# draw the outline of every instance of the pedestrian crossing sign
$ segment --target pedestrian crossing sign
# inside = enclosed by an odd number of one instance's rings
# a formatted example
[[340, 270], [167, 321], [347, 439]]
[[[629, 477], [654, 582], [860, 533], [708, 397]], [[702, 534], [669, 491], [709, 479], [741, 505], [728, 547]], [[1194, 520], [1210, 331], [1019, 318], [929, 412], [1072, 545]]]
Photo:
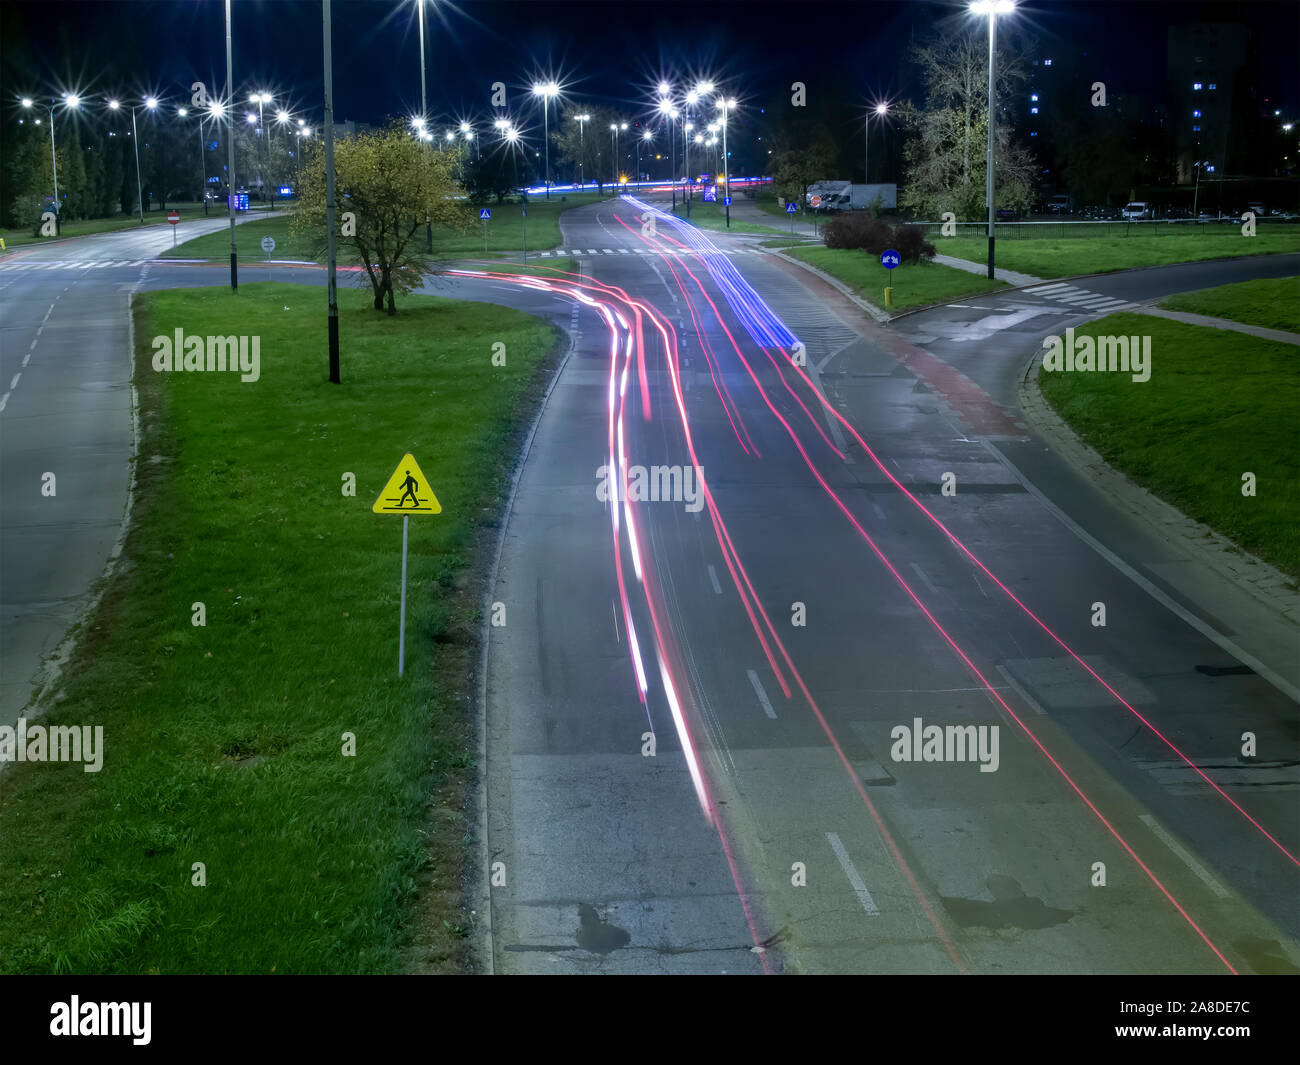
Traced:
[[429, 483], [412, 454], [407, 453], [387, 482], [379, 497], [371, 509], [377, 514], [431, 515], [440, 513], [442, 509]]

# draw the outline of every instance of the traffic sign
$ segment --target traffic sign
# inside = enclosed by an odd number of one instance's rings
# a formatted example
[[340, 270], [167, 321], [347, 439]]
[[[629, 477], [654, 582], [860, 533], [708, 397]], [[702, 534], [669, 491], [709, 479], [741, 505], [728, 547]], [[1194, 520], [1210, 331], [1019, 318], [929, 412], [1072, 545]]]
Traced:
[[490, 219], [491, 213], [489, 208], [481, 208], [479, 214], [480, 219], [485, 221]]
[[811, 198], [810, 203], [813, 208], [820, 208], [822, 201], [822, 197], [819, 195], [813, 195]]
[[901, 261], [899, 253], [895, 250], [887, 250], [881, 254], [880, 261], [885, 268], [891, 270], [899, 266]]
[[730, 206], [733, 199], [729, 196], [725, 196], [723, 201], [725, 206]]
[[785, 210], [787, 214], [795, 214], [797, 209], [796, 206], [793, 202], [788, 202], [786, 205]]
[[371, 510], [377, 514], [434, 515], [441, 512], [441, 506], [413, 456], [408, 452], [390, 478]]
[[704, 187], [703, 194], [703, 200], [706, 202], [716, 202], [717, 198], [717, 191], [716, 186], [711, 185]]
[[173, 210], [168, 213], [167, 220], [172, 225], [177, 225], [180, 220], [179, 212]]
[[268, 254], [275, 249], [276, 243], [273, 237], [269, 236], [264, 236], [261, 241], [261, 249], [268, 253]]

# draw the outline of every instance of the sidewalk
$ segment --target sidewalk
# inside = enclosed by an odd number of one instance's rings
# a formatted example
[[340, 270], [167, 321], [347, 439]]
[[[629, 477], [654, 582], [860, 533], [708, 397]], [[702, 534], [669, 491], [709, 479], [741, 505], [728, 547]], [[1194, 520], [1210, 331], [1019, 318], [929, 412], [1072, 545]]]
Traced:
[[1165, 310], [1153, 307], [1137, 308], [1134, 312], [1190, 324], [1223, 330], [1239, 332], [1269, 340], [1296, 345], [1300, 345], [1300, 334], [1241, 323], [1226, 319], [1185, 312]]
[[[987, 265], [946, 255], [936, 254], [933, 261], [942, 265], [975, 274], [986, 275], [987, 271]], [[1022, 287], [1037, 284], [1047, 283], [1048, 279], [1039, 278], [1026, 274], [999, 268], [995, 267], [996, 278], [1006, 282], [1013, 287]]]

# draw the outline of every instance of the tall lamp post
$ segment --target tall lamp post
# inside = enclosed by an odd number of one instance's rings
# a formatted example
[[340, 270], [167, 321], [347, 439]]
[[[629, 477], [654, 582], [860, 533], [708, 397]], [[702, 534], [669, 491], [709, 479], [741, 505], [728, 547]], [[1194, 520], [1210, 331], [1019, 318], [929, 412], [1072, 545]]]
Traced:
[[[47, 105], [49, 120], [51, 140], [51, 153], [53, 173], [55, 211], [57, 226], [61, 213], [61, 205], [59, 200], [57, 178], [57, 158], [55, 144], [54, 117], [54, 100]], [[68, 93], [63, 98], [63, 102], [66, 109], [75, 110], [80, 106], [80, 99], [74, 94]], [[33, 99], [24, 97], [21, 102], [23, 107], [30, 110], [34, 106]]]
[[559, 86], [553, 81], [533, 84], [532, 93], [542, 99], [544, 115], [544, 142], [545, 158], [544, 181], [546, 192], [546, 198], [549, 199], [551, 181], [549, 169], [549, 100], [559, 94]]
[[585, 190], [584, 157], [585, 159], [585, 124], [592, 117], [587, 113], [583, 113], [575, 116], [575, 120], [579, 123], [580, 132], [579, 183]]
[[250, 93], [249, 102], [257, 104], [258, 108], [257, 124], [258, 138], [259, 186], [263, 199], [265, 195], [265, 166], [262, 149], [265, 136], [263, 121], [263, 105], [272, 101], [272, 95], [268, 92]]
[[[864, 119], [865, 148], [864, 153], [864, 184], [870, 184], [869, 167], [869, 121], [872, 111], [868, 110]], [[874, 113], [882, 117], [888, 112], [888, 105], [884, 103], [878, 103], [874, 109]]]
[[636, 149], [637, 181], [641, 181], [640, 158], [640, 151], [642, 143], [650, 142], [653, 138], [653, 133], [648, 129], [644, 130], [640, 139], [638, 139]]
[[[201, 187], [201, 197], [205, 218], [208, 214], [206, 162], [202, 130], [203, 117], [201, 112], [196, 112], [197, 130], [200, 149], [200, 158], [202, 182]], [[179, 117], [184, 118], [188, 116], [188, 110], [182, 106], [177, 112]]]
[[986, 157], [986, 190], [988, 221], [987, 277], [992, 280], [995, 276], [995, 215], [994, 192], [995, 142], [995, 63], [996, 15], [1011, 13], [1015, 7], [1014, 0], [973, 0], [968, 7], [974, 15], [988, 15], [988, 137]]
[[[132, 132], [135, 161], [137, 174], [138, 210], [141, 224], [144, 220], [143, 211], [142, 181], [138, 145], [138, 132], [136, 120], [136, 105], [131, 105], [132, 123]], [[148, 97], [144, 102], [144, 106], [151, 110], [156, 109], [158, 101], [152, 97]], [[116, 111], [121, 107], [117, 100], [113, 99], [108, 102], [109, 109]]]
[[628, 129], [628, 124], [625, 122], [621, 123], [611, 123], [610, 128], [612, 134], [613, 152], [613, 169], [611, 183], [611, 195], [617, 195], [618, 175], [618, 135], [620, 131]]

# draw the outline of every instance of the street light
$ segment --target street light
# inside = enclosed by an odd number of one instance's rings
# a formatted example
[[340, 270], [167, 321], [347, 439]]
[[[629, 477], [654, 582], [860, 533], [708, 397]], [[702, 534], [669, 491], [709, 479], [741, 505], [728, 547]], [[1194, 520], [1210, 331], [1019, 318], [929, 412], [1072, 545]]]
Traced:
[[549, 200], [550, 187], [549, 160], [549, 130], [548, 111], [549, 99], [559, 95], [559, 85], [553, 81], [543, 83], [535, 83], [532, 88], [533, 95], [541, 97], [543, 103], [544, 117], [544, 136], [545, 164], [544, 181], [546, 189], [546, 196]]
[[625, 131], [628, 127], [628, 122], [620, 123], [610, 123], [610, 129], [612, 134], [613, 152], [613, 170], [611, 182], [611, 195], [617, 195], [618, 175], [618, 135], [621, 130]]
[[[864, 131], [866, 143], [864, 153], [864, 184], [870, 184], [869, 169], [869, 121], [872, 111], [868, 110], [864, 119]], [[887, 113], [889, 107], [886, 103], [878, 103], [874, 109], [874, 113], [883, 118]]]
[[1014, 0], [973, 0], [968, 7], [976, 15], [987, 15], [989, 39], [988, 88], [988, 134], [986, 168], [986, 192], [988, 216], [988, 230], [987, 277], [993, 280], [995, 276], [995, 216], [994, 193], [995, 141], [995, 61], [996, 17], [1000, 14], [1010, 14], [1015, 8]]
[[[55, 101], [51, 100], [47, 107], [49, 118], [54, 189], [54, 199], [56, 222], [56, 227], [60, 225], [61, 205], [59, 200], [57, 180], [57, 159], [55, 145], [54, 116], [54, 105]], [[70, 93], [63, 96], [63, 103], [66, 109], [78, 109], [80, 102], [79, 96]], [[21, 102], [23, 107], [30, 110], [34, 106], [32, 98], [24, 97]]]
[[[257, 118], [259, 174], [258, 178], [259, 188], [264, 198], [265, 192], [265, 168], [261, 149], [262, 145], [264, 129], [263, 120], [263, 105], [272, 102], [273, 96], [268, 92], [263, 91], [250, 94], [248, 102], [257, 104], [258, 110]], [[249, 118], [250, 124], [253, 120], [250, 114]]]
[[[136, 105], [131, 105], [133, 143], [137, 175], [138, 208], [140, 220], [143, 224], [143, 200], [141, 172], [138, 145], [138, 133], [136, 119]], [[151, 111], [156, 109], [158, 102], [155, 97], [147, 97], [143, 105]], [[108, 103], [109, 110], [119, 110], [120, 106], [118, 100], [112, 99]], [[72, 100], [77, 98], [70, 96], [64, 100]]]
[[585, 123], [590, 120], [591, 116], [587, 112], [574, 117], [579, 124], [580, 132], [580, 148], [579, 171], [580, 180], [579, 184], [585, 188], [584, 160], [585, 154]]
[[[197, 129], [200, 148], [200, 158], [202, 182], [201, 187], [201, 196], [205, 217], [208, 213], [208, 208], [206, 188], [207, 183], [206, 170], [206, 163], [202, 131], [202, 123], [203, 119], [202, 112], [196, 112], [196, 117], [198, 121]], [[178, 116], [184, 118], [188, 116], [189, 112], [184, 106], [177, 109]]]
[[653, 133], [648, 129], [643, 131], [642, 137], [637, 142], [636, 150], [637, 170], [637, 181], [641, 181], [640, 160], [640, 152], [641, 144], [653, 140]]

